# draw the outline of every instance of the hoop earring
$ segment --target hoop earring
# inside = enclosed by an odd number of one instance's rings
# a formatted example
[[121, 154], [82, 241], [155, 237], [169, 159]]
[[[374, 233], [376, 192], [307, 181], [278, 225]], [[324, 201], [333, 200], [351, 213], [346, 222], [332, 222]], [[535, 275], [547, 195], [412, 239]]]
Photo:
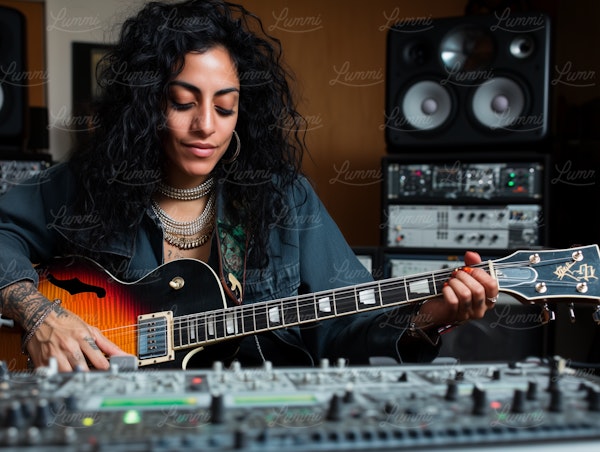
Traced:
[[234, 162], [238, 157], [240, 153], [241, 147], [241, 141], [238, 134], [236, 130], [234, 130], [233, 133], [233, 137], [235, 137], [237, 143], [235, 152], [231, 158], [226, 160], [222, 158], [222, 162], [225, 164], [230, 164]]

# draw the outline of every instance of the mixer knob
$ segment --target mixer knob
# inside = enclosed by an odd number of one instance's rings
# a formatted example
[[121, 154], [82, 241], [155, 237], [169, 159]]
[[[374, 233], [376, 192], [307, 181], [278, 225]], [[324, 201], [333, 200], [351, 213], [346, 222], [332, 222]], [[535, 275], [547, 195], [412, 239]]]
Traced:
[[23, 409], [21, 403], [18, 401], [13, 401], [7, 409], [6, 413], [5, 424], [8, 427], [16, 427], [17, 429], [23, 426], [25, 422], [25, 418], [23, 414]]
[[563, 394], [561, 390], [559, 389], [555, 389], [551, 391], [550, 392], [550, 401], [549, 410], [552, 412], [562, 412], [564, 407], [563, 404]]
[[521, 390], [517, 389], [514, 391], [511, 411], [513, 413], [521, 413], [525, 412], [525, 393]]
[[1, 444], [5, 444], [9, 446], [13, 446], [17, 444], [19, 441], [19, 429], [15, 427], [8, 427], [4, 432], [4, 438], [0, 437], [2, 440]]
[[447, 387], [445, 396], [445, 400], [452, 401], [456, 401], [458, 397], [458, 385], [453, 381], [449, 381]]
[[216, 424], [220, 424], [224, 422], [225, 407], [223, 397], [221, 394], [213, 394], [211, 398], [210, 411], [210, 415], [211, 423]]
[[51, 417], [50, 409], [48, 401], [45, 399], [40, 399], [36, 407], [34, 422], [34, 425], [39, 428], [45, 428], [49, 426]]
[[26, 434], [26, 439], [28, 444], [33, 445], [38, 444], [41, 440], [41, 436], [40, 431], [37, 427], [33, 426], [29, 428], [28, 427]]
[[536, 400], [537, 398], [538, 385], [537, 382], [533, 381], [529, 381], [528, 384], [526, 395], [527, 400]]
[[236, 450], [242, 450], [247, 448], [249, 443], [248, 438], [248, 434], [245, 430], [240, 428], [241, 429], [237, 429], [234, 431], [234, 435], [233, 442], [235, 451]]
[[76, 395], [71, 394], [64, 398], [64, 400], [65, 406], [68, 411], [77, 411], [78, 409], [78, 399]]
[[590, 387], [587, 394], [588, 408], [589, 411], [598, 412], [600, 412], [600, 391], [597, 390], [591, 387]]
[[354, 389], [352, 385], [348, 385], [345, 390], [343, 398], [343, 402], [347, 404], [355, 401], [355, 396]]
[[473, 407], [472, 414], [477, 415], [484, 415], [487, 410], [487, 395], [485, 390], [474, 385], [472, 396], [473, 400]]
[[501, 378], [501, 373], [500, 369], [496, 368], [495, 367], [492, 371], [491, 379], [495, 381], [500, 380]]
[[63, 435], [63, 440], [64, 444], [68, 445], [69, 444], [74, 444], [78, 439], [78, 438], [75, 427], [68, 426], [64, 428]]
[[341, 420], [341, 403], [340, 398], [337, 394], [333, 394], [333, 396], [331, 397], [327, 413], [327, 419], [331, 421], [337, 421]]

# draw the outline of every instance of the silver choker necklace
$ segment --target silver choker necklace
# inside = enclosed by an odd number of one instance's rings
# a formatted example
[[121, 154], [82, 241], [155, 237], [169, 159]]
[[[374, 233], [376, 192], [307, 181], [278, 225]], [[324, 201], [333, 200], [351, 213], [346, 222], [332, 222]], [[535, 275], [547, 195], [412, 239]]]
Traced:
[[173, 219], [163, 210], [155, 200], [152, 200], [152, 208], [155, 213], [163, 225], [165, 241], [171, 245], [183, 250], [195, 248], [204, 245], [210, 238], [214, 229], [215, 207], [216, 194], [213, 190], [201, 215], [194, 220], [182, 222]]
[[214, 179], [211, 177], [197, 187], [182, 189], [170, 186], [161, 181], [157, 187], [157, 191], [161, 194], [169, 198], [179, 200], [186, 201], [200, 199], [210, 193], [214, 185]]

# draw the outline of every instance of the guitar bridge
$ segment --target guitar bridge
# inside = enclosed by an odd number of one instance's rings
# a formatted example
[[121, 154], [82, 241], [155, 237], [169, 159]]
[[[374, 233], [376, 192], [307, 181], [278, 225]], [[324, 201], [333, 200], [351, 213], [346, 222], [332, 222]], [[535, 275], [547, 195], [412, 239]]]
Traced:
[[138, 316], [137, 345], [138, 343], [138, 366], [154, 364], [174, 360], [175, 356], [172, 341], [173, 312], [169, 311], [162, 312], [147, 314]]

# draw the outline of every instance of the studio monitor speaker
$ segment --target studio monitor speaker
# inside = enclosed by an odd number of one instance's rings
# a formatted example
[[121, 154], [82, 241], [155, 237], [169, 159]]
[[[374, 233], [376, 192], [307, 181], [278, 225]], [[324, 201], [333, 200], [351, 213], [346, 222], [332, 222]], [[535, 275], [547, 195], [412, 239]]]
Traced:
[[27, 83], [25, 47], [25, 19], [22, 13], [12, 8], [0, 6], [0, 148], [18, 150], [23, 148], [26, 133], [27, 113]]
[[545, 15], [529, 13], [512, 14], [507, 10], [502, 14], [408, 21], [400, 22], [389, 30], [387, 44], [385, 134], [389, 152], [401, 152], [409, 147], [434, 147], [438, 150], [444, 146], [541, 142], [548, 132], [550, 22]]

